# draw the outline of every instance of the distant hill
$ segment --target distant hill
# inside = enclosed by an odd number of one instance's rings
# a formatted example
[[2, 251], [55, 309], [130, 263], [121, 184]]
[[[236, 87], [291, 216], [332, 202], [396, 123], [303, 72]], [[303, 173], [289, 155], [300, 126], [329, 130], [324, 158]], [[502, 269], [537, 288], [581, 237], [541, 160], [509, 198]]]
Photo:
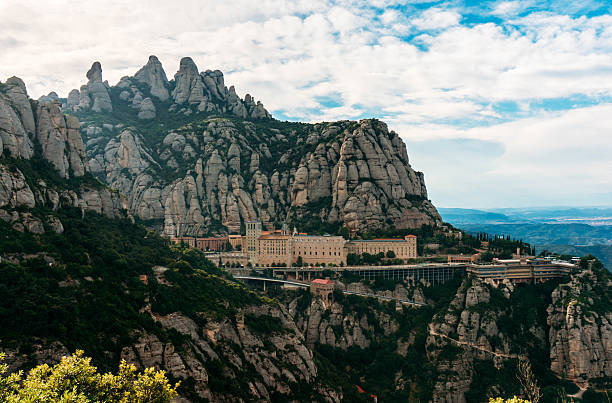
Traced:
[[465, 223], [503, 223], [516, 221], [504, 214], [493, 212], [473, 209], [451, 208], [437, 208], [444, 221], [457, 225]]
[[601, 260], [605, 267], [612, 272], [612, 245], [599, 245], [583, 246], [561, 245], [537, 245], [536, 247], [538, 251], [543, 250], [548, 250], [555, 253], [572, 255], [573, 256], [581, 256], [591, 254], [597, 257]]
[[460, 228], [470, 232], [485, 232], [490, 234], [509, 235], [514, 238], [521, 239], [535, 245], [570, 245], [581, 246], [602, 244], [600, 245], [612, 244], [612, 226], [593, 226], [585, 224], [552, 224], [530, 223], [509, 223], [505, 224], [460, 224]]
[[592, 254], [602, 260], [606, 267], [612, 268], [612, 208], [606, 207], [537, 207], [533, 208], [509, 208], [485, 210], [454, 208], [439, 208], [438, 210], [444, 221], [471, 233], [485, 232], [489, 234], [508, 235], [513, 238], [521, 239], [535, 246], [538, 251], [545, 249], [555, 252], [576, 255]]

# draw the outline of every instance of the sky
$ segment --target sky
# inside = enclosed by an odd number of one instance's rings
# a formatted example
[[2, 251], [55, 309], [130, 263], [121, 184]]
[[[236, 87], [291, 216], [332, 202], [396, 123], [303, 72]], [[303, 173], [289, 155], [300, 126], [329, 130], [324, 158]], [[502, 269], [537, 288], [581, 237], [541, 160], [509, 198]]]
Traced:
[[54, 90], [62, 97], [86, 82], [85, 73], [96, 59], [102, 63], [103, 77], [113, 86], [124, 75], [133, 75], [153, 53], [160, 59], [170, 79], [178, 69], [180, 57], [191, 56], [201, 70], [218, 69], [224, 72], [226, 85], [234, 85], [240, 96], [249, 93], [262, 102], [277, 119], [314, 122], [346, 119], [379, 118], [404, 139], [413, 168], [424, 172], [430, 199], [439, 207], [486, 208], [567, 205], [612, 205], [612, 7], [607, 0], [438, 1], [366, 0], [278, 0], [172, 1], [0, 0], [0, 82], [14, 75], [24, 80], [33, 99]]

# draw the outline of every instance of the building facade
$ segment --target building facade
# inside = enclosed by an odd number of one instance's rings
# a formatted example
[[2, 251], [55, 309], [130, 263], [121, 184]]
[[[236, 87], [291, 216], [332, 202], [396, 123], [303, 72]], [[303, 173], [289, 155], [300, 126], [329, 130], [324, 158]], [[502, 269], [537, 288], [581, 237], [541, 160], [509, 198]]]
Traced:
[[177, 244], [182, 243], [192, 248], [197, 248], [206, 251], [219, 251], [226, 250], [229, 240], [228, 236], [222, 237], [213, 237], [201, 238], [184, 236], [180, 237], [170, 238], [171, 241]]
[[244, 245], [245, 239], [247, 237], [240, 235], [228, 235], [228, 240], [230, 244], [234, 250], [243, 250], [245, 249]]
[[218, 251], [225, 250], [229, 242], [229, 237], [210, 237], [206, 238], [196, 238], [196, 248], [207, 251]]
[[340, 236], [318, 236], [299, 234], [292, 236], [291, 241], [292, 255], [293, 253], [292, 263], [298, 263], [301, 257], [302, 264], [333, 264], [338, 266], [346, 264], [346, 254], [344, 248], [347, 240]]
[[291, 240], [291, 235], [272, 233], [270, 234], [263, 234], [258, 239], [258, 264], [262, 266], [279, 266], [283, 265], [287, 267], [291, 266], [292, 261]]
[[258, 264], [258, 253], [259, 249], [258, 240], [262, 233], [262, 223], [258, 221], [250, 221], [246, 223], [246, 252], [248, 256], [249, 262], [253, 264]]
[[310, 287], [310, 293], [321, 298], [322, 298], [326, 305], [330, 304], [334, 289], [334, 282], [328, 278], [324, 279], [315, 279], [311, 282]]
[[537, 283], [546, 281], [568, 275], [571, 270], [576, 267], [574, 264], [543, 259], [524, 259], [502, 260], [498, 260], [490, 265], [472, 265], [468, 267], [468, 272], [482, 279], [490, 279], [495, 283], [500, 283], [505, 280], [509, 280], [513, 283]]
[[417, 236], [409, 235], [402, 239], [351, 240], [347, 242], [342, 236], [298, 234], [296, 230], [291, 233], [285, 224], [281, 230], [267, 231], [262, 231], [262, 223], [258, 221], [251, 221], [246, 223], [246, 236], [230, 235], [222, 237], [197, 238], [193, 237], [184, 237], [170, 238], [175, 243], [184, 243], [191, 247], [207, 251], [215, 251], [219, 252], [231, 249], [235, 252], [239, 250], [247, 257], [247, 263], [243, 262], [241, 254], [224, 255], [227, 262], [244, 264], [249, 263], [254, 266], [282, 266], [289, 267], [296, 264], [301, 265], [332, 265], [341, 266], [346, 265], [348, 252], [358, 255], [365, 253], [373, 255], [384, 253], [386, 257], [389, 251], [393, 252], [395, 258], [405, 260], [417, 258]]
[[353, 240], [346, 243], [347, 254], [349, 253], [357, 255], [362, 255], [363, 253], [367, 253], [371, 255], [376, 255], [380, 253], [384, 253], [386, 257], [389, 251], [392, 251], [395, 256], [395, 258], [405, 260], [417, 258], [417, 237], [413, 235], [408, 235], [401, 239], [384, 239], [362, 240]]

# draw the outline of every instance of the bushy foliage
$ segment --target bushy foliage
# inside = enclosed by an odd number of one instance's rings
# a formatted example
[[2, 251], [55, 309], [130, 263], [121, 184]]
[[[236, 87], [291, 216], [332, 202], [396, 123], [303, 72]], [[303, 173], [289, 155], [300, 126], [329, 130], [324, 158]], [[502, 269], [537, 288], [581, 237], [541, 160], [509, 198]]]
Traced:
[[[158, 371], [153, 368], [147, 368], [142, 372], [138, 372], [134, 365], [121, 361], [117, 375], [109, 373], [102, 374], [97, 372], [97, 368], [91, 365], [91, 359], [83, 356], [83, 351], [77, 351], [74, 355], [62, 358], [60, 363], [52, 366], [45, 364], [40, 365], [30, 370], [24, 379], [22, 372], [7, 375], [7, 365], [0, 363], [0, 401], [10, 403], [46, 402], [53, 403], [119, 402], [124, 403], [164, 403], [173, 401], [177, 396], [177, 388], [179, 384], [172, 385], [166, 377], [164, 371]], [[0, 353], [0, 362], [4, 358]]]

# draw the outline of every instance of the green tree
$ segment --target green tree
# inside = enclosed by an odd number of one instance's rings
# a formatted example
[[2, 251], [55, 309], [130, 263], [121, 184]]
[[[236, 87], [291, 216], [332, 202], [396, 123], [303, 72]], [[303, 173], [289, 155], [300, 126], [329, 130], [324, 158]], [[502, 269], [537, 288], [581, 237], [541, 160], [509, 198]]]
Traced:
[[350, 266], [359, 265], [360, 263], [360, 258], [357, 254], [349, 253], [347, 256], [347, 265]]
[[[83, 351], [77, 350], [74, 355], [62, 358], [61, 362], [53, 366], [42, 364], [30, 370], [26, 378], [22, 380], [23, 372], [7, 375], [8, 366], [0, 363], [0, 401], [10, 403], [42, 402], [59, 403], [113, 402], [130, 403], [163, 403], [170, 402], [178, 396], [176, 390], [179, 384], [171, 385], [167, 379], [164, 371], [158, 371], [153, 368], [147, 368], [142, 372], [138, 372], [135, 366], [122, 361], [117, 375], [109, 373], [101, 374], [97, 372], [97, 368], [91, 365], [91, 359], [83, 356]], [[0, 353], [0, 360], [4, 360], [4, 355]]]
[[391, 250], [387, 251], [386, 256], [386, 257], [392, 259], [396, 257], [396, 253], [395, 255], [394, 251]]

